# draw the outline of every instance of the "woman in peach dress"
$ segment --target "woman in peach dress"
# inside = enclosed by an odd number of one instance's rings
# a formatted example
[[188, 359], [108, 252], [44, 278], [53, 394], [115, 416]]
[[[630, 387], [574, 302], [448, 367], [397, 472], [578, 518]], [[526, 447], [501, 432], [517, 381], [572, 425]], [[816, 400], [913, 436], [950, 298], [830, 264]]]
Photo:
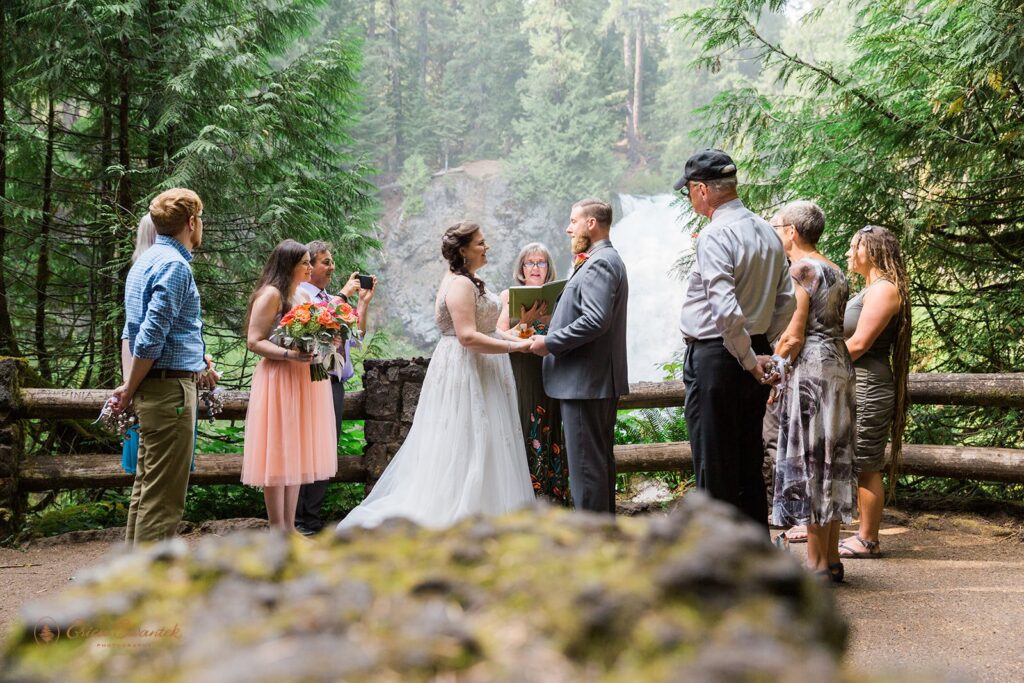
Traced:
[[292, 307], [310, 299], [297, 285], [308, 280], [311, 273], [310, 256], [304, 245], [288, 238], [275, 247], [250, 298], [245, 325], [248, 349], [262, 357], [254, 370], [246, 420], [241, 480], [244, 484], [263, 487], [270, 526], [293, 532], [297, 498], [301, 484], [332, 478], [337, 469], [337, 439], [330, 382], [312, 381], [309, 367], [314, 355], [280, 347], [268, 339], [283, 315]]

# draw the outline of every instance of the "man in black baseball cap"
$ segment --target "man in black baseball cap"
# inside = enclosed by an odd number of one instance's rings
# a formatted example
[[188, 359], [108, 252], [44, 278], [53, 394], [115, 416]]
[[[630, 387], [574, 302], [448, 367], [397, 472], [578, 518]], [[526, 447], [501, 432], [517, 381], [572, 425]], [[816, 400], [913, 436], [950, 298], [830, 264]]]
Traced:
[[674, 184], [673, 189], [678, 193], [692, 181], [704, 181], [717, 180], [722, 178], [735, 177], [737, 168], [732, 159], [723, 151], [716, 149], [704, 149], [691, 156], [685, 165], [683, 176]]
[[695, 262], [687, 282], [679, 326], [687, 346], [684, 364], [685, 412], [697, 484], [714, 498], [733, 504], [767, 531], [766, 487], [761, 471], [763, 456], [761, 430], [770, 384], [779, 379], [772, 371], [770, 339], [774, 339], [785, 329], [795, 308], [795, 295], [782, 242], [769, 224], [744, 206], [737, 194], [736, 163], [720, 149], [705, 149], [693, 155], [686, 163], [682, 178], [674, 184], [675, 191], [685, 190], [695, 213], [711, 219], [694, 242]]

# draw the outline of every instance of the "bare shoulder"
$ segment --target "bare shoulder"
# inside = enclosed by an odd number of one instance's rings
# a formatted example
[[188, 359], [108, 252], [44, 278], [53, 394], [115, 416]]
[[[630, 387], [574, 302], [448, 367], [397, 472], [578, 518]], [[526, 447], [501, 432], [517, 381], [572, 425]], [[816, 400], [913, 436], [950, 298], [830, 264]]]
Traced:
[[282, 298], [278, 288], [271, 286], [263, 286], [256, 294], [254, 301], [254, 306], [266, 306], [271, 305], [280, 306]]
[[901, 303], [899, 290], [895, 284], [888, 280], [878, 280], [866, 289], [864, 300], [865, 306], [877, 306], [896, 311]]
[[460, 297], [467, 296], [475, 296], [477, 289], [475, 284], [468, 278], [464, 276], [455, 276], [450, 278], [447, 292], [449, 296], [453, 294]]

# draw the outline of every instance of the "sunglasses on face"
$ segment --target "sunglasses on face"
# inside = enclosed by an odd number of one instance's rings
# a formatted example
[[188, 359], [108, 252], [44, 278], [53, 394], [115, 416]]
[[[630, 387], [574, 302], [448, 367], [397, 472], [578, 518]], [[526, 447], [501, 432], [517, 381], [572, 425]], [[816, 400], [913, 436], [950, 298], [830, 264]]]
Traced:
[[524, 261], [524, 268], [548, 268], [548, 262], [544, 260], [539, 261]]

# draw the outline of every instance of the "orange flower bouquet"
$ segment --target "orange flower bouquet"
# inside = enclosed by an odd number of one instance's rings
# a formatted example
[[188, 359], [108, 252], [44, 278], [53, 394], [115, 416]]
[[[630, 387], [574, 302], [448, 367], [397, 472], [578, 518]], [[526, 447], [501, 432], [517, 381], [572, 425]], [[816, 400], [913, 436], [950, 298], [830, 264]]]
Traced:
[[314, 354], [314, 362], [310, 365], [311, 377], [314, 381], [327, 379], [327, 369], [337, 355], [337, 339], [343, 343], [346, 339], [358, 337], [358, 313], [353, 307], [339, 298], [334, 298], [329, 302], [305, 303], [295, 306], [282, 317], [278, 326], [271, 335], [270, 340], [282, 347]]

